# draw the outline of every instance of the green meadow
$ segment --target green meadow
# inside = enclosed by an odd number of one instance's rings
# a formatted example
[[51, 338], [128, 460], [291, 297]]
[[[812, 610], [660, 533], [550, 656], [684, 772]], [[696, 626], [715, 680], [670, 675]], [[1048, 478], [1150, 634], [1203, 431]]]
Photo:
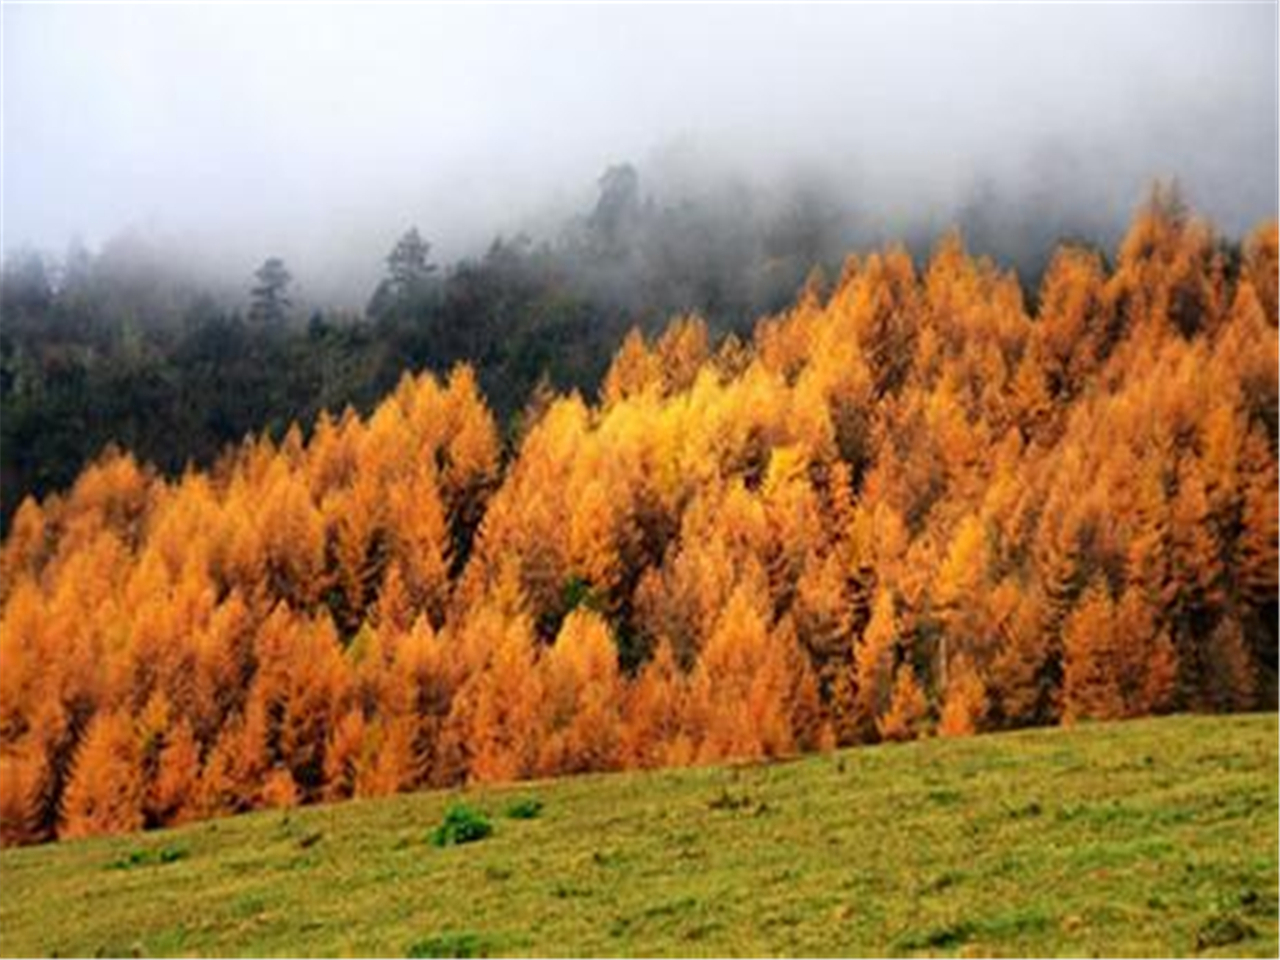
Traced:
[[[782, 763], [594, 776], [259, 813], [156, 832], [0, 852], [0, 953], [7, 955], [868, 955], [1277, 955], [1277, 717], [1181, 717], [855, 749]], [[487, 820], [491, 830], [470, 830], [459, 804]]]

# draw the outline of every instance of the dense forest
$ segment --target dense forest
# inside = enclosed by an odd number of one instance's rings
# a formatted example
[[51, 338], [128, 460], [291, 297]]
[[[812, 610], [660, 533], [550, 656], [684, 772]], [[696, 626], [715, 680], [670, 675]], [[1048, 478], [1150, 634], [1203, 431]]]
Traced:
[[[760, 320], [748, 336], [719, 335], [696, 316], [677, 316], [659, 333], [630, 332], [607, 367], [597, 397], [537, 389], [507, 435], [484, 398], [485, 372], [508, 370], [465, 342], [448, 376], [407, 373], [378, 405], [250, 437], [203, 468], [168, 477], [128, 453], [108, 449], [63, 493], [24, 501], [13, 517], [0, 560], [0, 836], [9, 844], [151, 827], [240, 811], [478, 781], [779, 756], [822, 747], [1166, 712], [1275, 709], [1277, 685], [1277, 226], [1269, 223], [1239, 245], [1226, 243], [1161, 189], [1135, 217], [1112, 265], [1090, 248], [1060, 247], [1029, 306], [1017, 278], [947, 235], [921, 266], [901, 246], [850, 259], [830, 286], [815, 277], [790, 307]], [[235, 357], [290, 403], [326, 405], [286, 336], [277, 355]], [[299, 343], [358, 342], [364, 328], [317, 322]], [[5, 447], [35, 440], [9, 430], [13, 366], [6, 366]], [[404, 291], [393, 283], [378, 308], [393, 316]], [[428, 281], [444, 317], [456, 293]], [[212, 328], [238, 351], [237, 322]]]
[[458, 362], [470, 362], [500, 423], [507, 426], [539, 383], [594, 392], [629, 326], [656, 333], [672, 314], [696, 310], [718, 332], [748, 332], [755, 317], [783, 307], [816, 263], [836, 266], [850, 239], [848, 217], [807, 187], [795, 187], [771, 205], [749, 203], [728, 185], [709, 195], [660, 203], [642, 190], [636, 168], [622, 163], [601, 176], [595, 206], [560, 223], [546, 240], [497, 236], [485, 251], [447, 266], [435, 263], [430, 242], [414, 227], [398, 238], [385, 259], [385, 275], [360, 311], [295, 303], [298, 281], [279, 257], [269, 257], [243, 284], [251, 302], [199, 270], [181, 251], [158, 249], [141, 236], [122, 234], [94, 253], [76, 244], [61, 259], [26, 250], [9, 255], [0, 281], [0, 400], [6, 413], [0, 426], [0, 518], [6, 524], [22, 498], [64, 488], [109, 443], [121, 444], [172, 476], [190, 463], [207, 467], [225, 446], [264, 429], [278, 440], [294, 421], [309, 428], [322, 410], [338, 415], [348, 406], [367, 414], [408, 369], [445, 372]]
[[[470, 362], [506, 441], [532, 391], [549, 388], [594, 393], [629, 327], [655, 336], [673, 314], [698, 313], [714, 336], [749, 336], [756, 317], [784, 308], [815, 265], [837, 273], [846, 251], [878, 242], [875, 214], [860, 211], [834, 184], [803, 179], [768, 190], [722, 178], [705, 184], [644, 187], [635, 166], [621, 164], [604, 171], [593, 205], [547, 226], [547, 237], [497, 236], [485, 250], [447, 265], [436, 262], [430, 238], [411, 228], [388, 246], [383, 279], [370, 291], [349, 291], [366, 306], [355, 310], [312, 303], [304, 292], [309, 278], [267, 251], [257, 272], [236, 280], [210, 272], [190, 251], [126, 232], [92, 251], [76, 243], [60, 258], [23, 249], [8, 255], [0, 281], [0, 533], [23, 498], [64, 489], [111, 442], [173, 477], [190, 464], [208, 468], [224, 447], [263, 430], [279, 441], [292, 422], [308, 431], [323, 410], [339, 417], [347, 405], [366, 416], [407, 370], [445, 373], [458, 362]], [[1056, 207], [1041, 195], [1023, 197], [976, 184], [971, 202], [955, 212], [968, 238], [1036, 280], [1057, 237], [1065, 233], [1105, 239], [1107, 218]], [[927, 253], [930, 232], [921, 224], [910, 231], [911, 249]], [[1050, 179], [1060, 196], [1072, 197], [1071, 183]]]

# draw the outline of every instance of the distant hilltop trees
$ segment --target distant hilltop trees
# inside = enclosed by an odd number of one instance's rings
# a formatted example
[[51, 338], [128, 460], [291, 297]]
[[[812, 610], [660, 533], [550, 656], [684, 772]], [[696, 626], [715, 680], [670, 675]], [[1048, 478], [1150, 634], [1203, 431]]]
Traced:
[[413, 316], [432, 307], [432, 299], [437, 293], [437, 265], [429, 261], [431, 245], [423, 239], [415, 226], [409, 230], [399, 239], [386, 259], [387, 275], [379, 284], [369, 304], [367, 312], [376, 321], [394, 320]]
[[292, 304], [287, 294], [293, 278], [279, 257], [269, 257], [254, 274], [256, 284], [251, 291], [252, 301], [249, 310], [249, 320], [265, 325], [278, 326], [285, 321]]

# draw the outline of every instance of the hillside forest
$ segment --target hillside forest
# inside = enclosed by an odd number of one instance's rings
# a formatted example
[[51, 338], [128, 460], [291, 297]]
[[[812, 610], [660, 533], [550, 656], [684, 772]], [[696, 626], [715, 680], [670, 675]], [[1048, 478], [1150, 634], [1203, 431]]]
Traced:
[[[597, 180], [595, 198], [539, 224], [493, 236], [491, 242], [449, 262], [436, 249], [431, 231], [409, 226], [374, 255], [355, 239], [342, 261], [326, 270], [264, 251], [240, 254], [244, 238], [206, 250], [193, 238], [158, 237], [137, 229], [109, 237], [96, 250], [74, 240], [63, 255], [23, 247], [8, 251], [0, 276], [0, 535], [22, 499], [65, 489], [108, 444], [117, 444], [168, 475], [210, 466], [226, 446], [262, 432], [279, 441], [293, 422], [308, 435], [322, 410], [339, 415], [348, 405], [366, 417], [407, 370], [446, 373], [459, 362], [469, 363], [507, 443], [514, 421], [535, 388], [596, 393], [616, 348], [631, 327], [656, 337], [675, 314], [698, 313], [714, 340], [731, 332], [748, 339], [755, 319], [784, 308], [816, 265], [834, 276], [848, 251], [873, 247], [892, 236], [923, 257], [939, 231], [914, 216], [893, 227], [837, 186], [814, 177], [768, 186], [746, 184], [727, 174], [696, 183], [648, 182], [632, 164], [611, 165]], [[1042, 169], [1043, 192], [974, 187], [970, 199], [953, 213], [968, 240], [1035, 283], [1062, 234], [1113, 243], [1124, 215], [1083, 202], [1077, 182]], [[368, 282], [324, 280], [369, 259]], [[243, 275], [218, 258], [243, 263]]]
[[1277, 225], [1266, 224], [1235, 245], [1160, 189], [1136, 214], [1112, 262], [1087, 246], [1059, 246], [1030, 298], [1014, 276], [948, 234], [919, 262], [900, 245], [849, 258], [830, 283], [815, 275], [793, 302], [740, 337], [711, 330], [697, 315], [675, 316], [660, 334], [632, 330], [617, 348], [596, 395], [537, 388], [509, 428], [491, 412], [474, 365], [406, 375], [377, 405], [253, 435], [200, 466], [169, 475], [120, 449], [107, 449], [64, 490], [21, 502], [0, 550], [0, 831], [7, 845], [149, 828], [238, 812], [465, 784], [595, 771], [766, 759], [846, 745], [1185, 711], [1275, 710], [1277, 691]]

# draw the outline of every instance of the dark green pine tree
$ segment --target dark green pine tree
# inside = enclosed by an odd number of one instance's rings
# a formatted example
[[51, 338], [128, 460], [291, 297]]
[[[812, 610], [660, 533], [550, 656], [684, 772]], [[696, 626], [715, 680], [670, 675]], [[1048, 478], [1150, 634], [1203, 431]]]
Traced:
[[292, 277], [285, 266], [283, 260], [277, 257], [269, 257], [253, 275], [257, 283], [251, 290], [252, 301], [249, 312], [250, 319], [260, 324], [273, 326], [282, 324], [287, 317], [291, 302], [286, 294]]

